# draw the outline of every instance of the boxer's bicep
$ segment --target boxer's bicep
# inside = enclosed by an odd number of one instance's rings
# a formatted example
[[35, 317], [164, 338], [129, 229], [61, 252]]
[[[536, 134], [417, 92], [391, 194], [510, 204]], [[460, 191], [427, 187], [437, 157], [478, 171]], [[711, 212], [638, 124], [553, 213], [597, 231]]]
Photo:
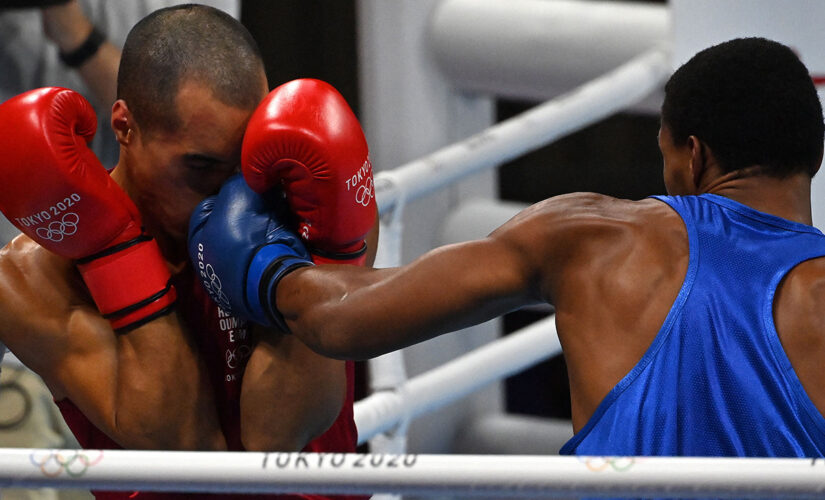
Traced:
[[[106, 343], [107, 335], [100, 336], [93, 330], [88, 332], [85, 327], [76, 328], [86, 322], [81, 319], [90, 315], [100, 316], [92, 306], [84, 305], [72, 290], [67, 266], [61, 266], [56, 257], [46, 257], [47, 251], [29, 242], [22, 242], [20, 237], [0, 252], [0, 338], [22, 363], [35, 372], [42, 378], [57, 399], [64, 397], [64, 382], [73, 378], [61, 368], [64, 361], [76, 351], [79, 356], [90, 349], [105, 354], [111, 345]], [[73, 330], [79, 330], [79, 339], [72, 336]]]
[[273, 332], [260, 332], [259, 340], [249, 360], [244, 374], [241, 398], [241, 427], [243, 444], [248, 451], [298, 451], [329, 428], [341, 411], [346, 392], [346, 372], [344, 362], [323, 357], [313, 352], [296, 337]]
[[[92, 315], [92, 311], [84, 311], [80, 308], [68, 312], [63, 305], [51, 299], [51, 308], [47, 308], [42, 298], [54, 299], [47, 288], [43, 286], [40, 296], [31, 293], [30, 282], [19, 281], [13, 289], [5, 289], [0, 298], [0, 338], [19, 359], [42, 379], [56, 401], [68, 398], [98, 427], [105, 430], [111, 428], [113, 409], [114, 383], [116, 379], [114, 342], [109, 340], [112, 334], [107, 335], [88, 329], [86, 319]], [[109, 329], [108, 323], [100, 317], [101, 322]], [[6, 277], [7, 273], [0, 273], [0, 280]]]

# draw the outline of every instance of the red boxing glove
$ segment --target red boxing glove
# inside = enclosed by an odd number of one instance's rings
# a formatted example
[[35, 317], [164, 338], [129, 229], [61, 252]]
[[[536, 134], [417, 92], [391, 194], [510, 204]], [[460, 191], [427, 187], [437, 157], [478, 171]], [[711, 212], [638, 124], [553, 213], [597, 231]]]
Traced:
[[96, 118], [92, 107], [82, 96], [71, 90], [51, 87], [29, 91], [0, 104], [0, 183], [3, 187], [0, 197], [0, 209], [14, 225], [45, 248], [65, 258], [76, 259], [79, 270], [99, 310], [115, 329], [134, 327], [170, 311], [176, 297], [174, 288], [169, 284], [170, 274], [156, 242], [142, 231], [140, 215], [131, 199], [112, 179], [88, 146], [96, 130]]
[[245, 180], [255, 192], [264, 193], [275, 187], [282, 187], [292, 212], [298, 217], [297, 231], [305, 241], [316, 263], [343, 263], [360, 265], [364, 263], [366, 246], [364, 239], [374, 224], [377, 213], [371, 168], [366, 140], [357, 119], [342, 96], [330, 84], [314, 79], [299, 79], [284, 84], [271, 91], [251, 117], [244, 137], [241, 163]]

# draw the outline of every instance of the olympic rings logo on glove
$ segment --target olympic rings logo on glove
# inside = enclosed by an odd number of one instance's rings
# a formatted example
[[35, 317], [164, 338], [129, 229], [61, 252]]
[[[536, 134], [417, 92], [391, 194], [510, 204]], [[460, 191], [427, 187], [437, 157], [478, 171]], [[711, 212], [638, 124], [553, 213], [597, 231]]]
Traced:
[[207, 264], [201, 272], [202, 277], [204, 278], [203, 285], [213, 300], [226, 312], [231, 312], [231, 309], [228, 298], [222, 290], [222, 283], [211, 264]]
[[374, 196], [373, 183], [373, 178], [367, 178], [366, 182], [357, 189], [355, 197], [355, 201], [365, 207], [369, 206], [371, 200]]
[[57, 477], [65, 471], [66, 475], [70, 477], [79, 477], [86, 473], [89, 468], [99, 463], [103, 458], [103, 450], [79, 450], [75, 451], [70, 455], [65, 455], [59, 450], [38, 450], [31, 453], [30, 457], [30, 461], [34, 466], [39, 468], [42, 474], [47, 477]]
[[37, 236], [43, 239], [49, 240], [53, 242], [61, 242], [66, 236], [70, 236], [76, 233], [79, 221], [79, 217], [76, 213], [70, 212], [65, 214], [60, 221], [53, 221], [46, 227], [37, 228], [36, 232]]

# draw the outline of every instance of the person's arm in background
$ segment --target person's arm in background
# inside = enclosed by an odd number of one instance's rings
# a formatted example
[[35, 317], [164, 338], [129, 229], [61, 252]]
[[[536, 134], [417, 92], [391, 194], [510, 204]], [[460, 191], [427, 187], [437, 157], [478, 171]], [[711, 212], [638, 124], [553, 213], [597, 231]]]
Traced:
[[[121, 53], [120, 49], [106, 39], [106, 34], [102, 32], [103, 38], [99, 45], [91, 42], [87, 57], [78, 64], [75, 68], [89, 88], [92, 94], [90, 98], [94, 99], [97, 105], [108, 108], [116, 99], [117, 76]], [[71, 0], [64, 3], [43, 8], [42, 15], [44, 33], [57, 47], [61, 54], [72, 54], [82, 47], [89, 39], [94, 27], [92, 23], [82, 10], [77, 0]]]

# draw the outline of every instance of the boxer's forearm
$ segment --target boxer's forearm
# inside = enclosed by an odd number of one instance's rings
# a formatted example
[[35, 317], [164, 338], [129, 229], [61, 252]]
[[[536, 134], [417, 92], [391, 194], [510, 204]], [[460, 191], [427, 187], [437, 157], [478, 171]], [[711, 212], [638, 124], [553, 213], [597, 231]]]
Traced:
[[249, 359], [244, 373], [241, 395], [241, 436], [244, 447], [249, 451], [299, 451], [305, 448], [310, 441], [324, 432], [334, 423], [340, 412], [346, 396], [347, 385], [345, 363], [315, 354], [295, 337], [261, 329], [257, 333], [259, 339]]
[[226, 446], [217, 416], [212, 390], [205, 368], [199, 357], [193, 342], [183, 331], [176, 314], [169, 314], [117, 337], [117, 383], [115, 389], [112, 422], [120, 445], [131, 448], [190, 450], [222, 450]]
[[284, 316], [291, 331], [317, 352], [336, 358], [355, 359], [373, 357], [464, 327], [480, 323], [532, 301], [527, 295], [531, 290], [521, 266], [508, 248], [492, 239], [445, 247], [428, 253], [409, 265], [399, 268], [374, 270], [339, 266], [321, 266], [300, 269], [286, 276], [279, 285], [276, 306]]

